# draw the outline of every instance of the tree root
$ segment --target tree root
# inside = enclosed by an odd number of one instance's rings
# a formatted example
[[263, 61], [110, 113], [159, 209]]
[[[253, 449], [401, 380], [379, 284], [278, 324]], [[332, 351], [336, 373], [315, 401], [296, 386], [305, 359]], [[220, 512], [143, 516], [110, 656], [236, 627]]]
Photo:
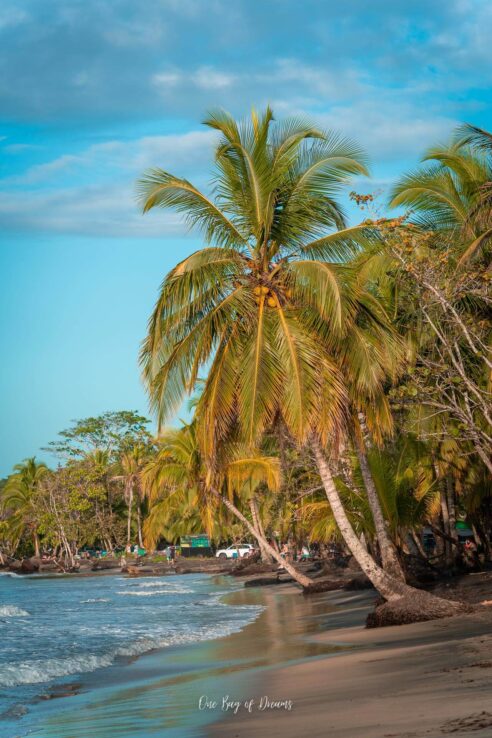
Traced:
[[471, 605], [461, 602], [452, 601], [440, 598], [423, 591], [416, 590], [410, 595], [406, 595], [398, 599], [386, 602], [376, 606], [375, 610], [366, 617], [366, 628], [372, 628], [421, 622], [444, 618], [466, 613], [473, 612], [476, 608]]

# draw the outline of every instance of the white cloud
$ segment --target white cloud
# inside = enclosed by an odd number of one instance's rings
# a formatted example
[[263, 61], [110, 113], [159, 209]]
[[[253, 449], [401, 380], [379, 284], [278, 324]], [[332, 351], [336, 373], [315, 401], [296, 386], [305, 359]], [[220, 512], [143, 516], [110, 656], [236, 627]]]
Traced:
[[[288, 84], [298, 84], [297, 94], [319, 94], [333, 98], [345, 97], [349, 94], [353, 94], [361, 91], [363, 86], [360, 73], [348, 66], [341, 70], [330, 69], [327, 64], [321, 64], [314, 66], [309, 65], [296, 58], [285, 58], [277, 60], [273, 68], [269, 73], [268, 78], [274, 82]], [[264, 81], [266, 77], [262, 74], [257, 77], [258, 81]]]
[[365, 88], [361, 73], [349, 66], [341, 70], [330, 69], [327, 65], [309, 65], [296, 58], [280, 58], [267, 65], [267, 69], [259, 69], [237, 72], [211, 66], [202, 66], [189, 71], [175, 67], [164, 69], [151, 76], [151, 84], [167, 97], [171, 91], [180, 90], [184, 92], [195, 89], [204, 92], [228, 92], [231, 96], [231, 103], [236, 97], [240, 99], [268, 97], [271, 90], [282, 90], [289, 93], [291, 101], [301, 100], [319, 103], [320, 96], [330, 100], [346, 99], [349, 95], [360, 94]]
[[200, 67], [191, 77], [192, 82], [198, 87], [203, 90], [217, 90], [229, 87], [233, 84], [236, 78], [234, 75], [216, 70], [212, 67]]
[[153, 85], [166, 88], [176, 86], [182, 79], [182, 74], [178, 71], [165, 71], [160, 73], [154, 74], [151, 79]]
[[161, 136], [148, 136], [130, 141], [116, 140], [95, 144], [75, 154], [65, 154], [50, 161], [30, 167], [21, 175], [0, 180], [0, 186], [11, 185], [51, 184], [65, 174], [76, 175], [79, 181], [88, 175], [92, 179], [114, 179], [123, 176], [131, 180], [140, 175], [145, 168], [157, 166], [170, 170], [189, 172], [196, 171], [200, 164], [211, 160], [212, 145], [216, 136], [215, 132], [203, 130], [179, 134], [172, 134]]
[[[135, 180], [149, 167], [158, 166], [195, 180], [200, 187], [203, 183], [196, 175], [209, 169], [212, 157], [212, 147], [216, 134], [205, 130], [176, 135], [142, 137], [130, 142], [117, 140], [95, 144], [76, 154], [66, 154], [48, 162], [31, 167], [21, 176], [0, 180], [1, 201], [0, 206], [0, 222], [3, 230], [42, 231], [76, 234], [149, 237], [178, 234], [183, 235], [186, 231], [180, 216], [164, 211], [154, 212], [143, 218], [136, 201]], [[29, 199], [29, 209], [25, 205], [27, 195]]]
[[53, 176], [58, 176], [60, 172], [70, 168], [75, 164], [80, 161], [80, 157], [73, 155], [66, 154], [49, 162], [30, 167], [25, 174], [17, 177], [13, 177], [8, 180], [12, 184], [32, 184], [43, 183], [53, 178]]
[[29, 206], [27, 210], [25, 193], [3, 193], [0, 204], [0, 221], [4, 230], [45, 232], [64, 234], [116, 237], [164, 237], [176, 235], [182, 236], [187, 233], [181, 217], [169, 212], [159, 211], [146, 216], [142, 215], [137, 205], [133, 187], [116, 182], [109, 185], [102, 185], [45, 191], [33, 191], [29, 197]]
[[336, 106], [327, 114], [320, 117], [326, 127], [333, 128], [354, 139], [366, 148], [373, 161], [407, 159], [417, 158], [431, 145], [446, 141], [456, 123], [455, 119], [436, 114], [434, 110], [427, 110], [409, 102], [405, 105], [399, 98], [386, 100], [381, 96], [377, 105], [369, 99], [359, 101], [349, 106]]

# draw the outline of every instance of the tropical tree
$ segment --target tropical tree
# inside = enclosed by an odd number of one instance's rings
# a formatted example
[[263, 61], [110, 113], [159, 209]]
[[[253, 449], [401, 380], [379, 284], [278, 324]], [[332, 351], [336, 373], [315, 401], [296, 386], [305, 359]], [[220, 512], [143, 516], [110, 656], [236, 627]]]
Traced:
[[45, 463], [36, 461], [36, 457], [31, 457], [14, 467], [14, 472], [8, 479], [2, 491], [0, 502], [2, 512], [8, 515], [7, 522], [10, 535], [18, 544], [26, 530], [33, 541], [35, 556], [40, 557], [40, 541], [38, 531], [39, 521], [38, 517], [37, 494], [42, 483], [48, 473], [48, 468]]
[[136, 509], [138, 545], [143, 547], [141, 502], [143, 498], [142, 475], [145, 466], [148, 460], [149, 446], [142, 443], [137, 443], [122, 452], [118, 460], [118, 465], [120, 473], [112, 477], [113, 481], [118, 481], [123, 483], [123, 491], [126, 507], [127, 505], [127, 546], [130, 545], [132, 537], [132, 522], [134, 502]]
[[[274, 490], [279, 488], [279, 466], [277, 458], [270, 458], [257, 454], [246, 457], [241, 456], [241, 446], [228, 445], [222, 448], [223, 457], [212, 482], [197, 438], [196, 424], [192, 423], [174, 431], [167, 431], [160, 440], [162, 448], [144, 471], [145, 489], [150, 499], [151, 507], [145, 525], [146, 540], [154, 546], [169, 518], [169, 512], [183, 509], [183, 496], [193, 504], [198, 512], [204, 529], [212, 538], [217, 530], [217, 520], [221, 506], [229, 511], [259, 543], [261, 550], [277, 561], [302, 587], [309, 588], [312, 584], [312, 580], [300, 572], [289, 562], [283, 559], [280, 554], [266, 539], [253, 512], [251, 522], [234, 502], [234, 492], [246, 493], [245, 497], [251, 499], [251, 493], [259, 484], [264, 483]], [[246, 500], [239, 498], [239, 505]]]
[[155, 548], [157, 542], [161, 536], [176, 528], [176, 522], [180, 522], [178, 529], [180, 534], [205, 531], [211, 539], [216, 539], [220, 535], [221, 527], [217, 501], [207, 492], [201, 455], [196, 439], [195, 427], [191, 424], [178, 429], [166, 430], [158, 439], [157, 453], [147, 462], [142, 475], [143, 492], [149, 501], [149, 512], [144, 525], [144, 543], [150, 548]]
[[348, 413], [348, 391], [334, 353], [356, 316], [363, 313], [367, 322], [384, 320], [377, 298], [359, 284], [352, 268], [341, 262], [374, 237], [374, 231], [365, 225], [347, 227], [336, 196], [352, 175], [366, 173], [364, 155], [357, 146], [333, 134], [325, 134], [298, 120], [275, 125], [269, 108], [261, 118], [254, 113], [250, 123], [237, 124], [226, 112], [211, 113], [205, 124], [221, 133], [215, 156], [216, 172], [212, 199], [188, 182], [158, 168], [147, 173], [138, 185], [144, 212], [156, 207], [171, 208], [183, 213], [190, 225], [200, 227], [209, 245], [180, 262], [165, 278], [142, 351], [144, 374], [160, 424], [179, 407], [184, 395], [194, 389], [200, 370], [208, 368], [206, 382], [197, 407], [197, 428], [211, 486], [220, 444], [236, 431], [247, 444], [257, 447], [264, 433], [280, 414], [290, 435], [300, 444], [310, 444], [334, 515], [343, 538], [366, 574], [386, 599], [398, 599], [412, 590], [383, 571], [367, 552], [351, 526], [340, 499], [326, 455], [326, 446], [334, 455], [345, 432]]
[[81, 459], [92, 453], [97, 452], [105, 453], [108, 463], [115, 461], [122, 452], [140, 443], [147, 444], [151, 438], [147, 427], [150, 422], [148, 419], [134, 411], [123, 410], [106, 412], [98, 416], [90, 417], [73, 421], [70, 427], [59, 432], [57, 440], [50, 442], [45, 450], [65, 459]]
[[454, 248], [458, 248], [460, 257], [457, 265], [462, 266], [476, 255], [490, 250], [492, 235], [491, 185], [492, 179], [491, 135], [469, 126], [458, 130], [453, 141], [448, 146], [432, 147], [423, 158], [425, 165], [401, 178], [392, 189], [390, 205], [394, 207], [404, 206], [412, 210], [412, 221], [426, 230], [446, 232]]

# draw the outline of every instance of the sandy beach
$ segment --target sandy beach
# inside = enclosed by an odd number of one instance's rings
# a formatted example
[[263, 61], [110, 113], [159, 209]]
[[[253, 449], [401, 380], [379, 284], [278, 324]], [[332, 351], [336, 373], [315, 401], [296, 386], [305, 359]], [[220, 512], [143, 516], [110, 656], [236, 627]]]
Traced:
[[[239, 699], [254, 700], [250, 713], [242, 704], [236, 715], [228, 715], [209, 729], [209, 738], [292, 738], [307, 734], [312, 738], [413, 738], [444, 735], [490, 738], [492, 730], [492, 612], [486, 608], [479, 613], [431, 622], [373, 630], [364, 629], [364, 621], [372, 596], [368, 593], [346, 597], [350, 605], [346, 623], [342, 608], [329, 617], [328, 631], [314, 637], [317, 644], [351, 646], [355, 650], [338, 652], [265, 672], [248, 695], [240, 695]], [[342, 596], [334, 594], [330, 600], [340, 608], [343, 604]]]

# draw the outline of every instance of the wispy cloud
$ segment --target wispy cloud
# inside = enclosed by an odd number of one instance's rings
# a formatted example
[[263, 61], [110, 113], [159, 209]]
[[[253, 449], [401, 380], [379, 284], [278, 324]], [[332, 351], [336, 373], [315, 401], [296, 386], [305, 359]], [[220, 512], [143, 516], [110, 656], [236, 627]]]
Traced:
[[[492, 83], [492, 66], [488, 63], [492, 18], [492, 7], [477, 0], [414, 0], [410, 8], [406, 0], [373, 0], [369, 10], [357, 2], [266, 0], [261, 4], [243, 0], [158, 0], [137, 7], [131, 0], [103, 4], [95, 0], [42, 3], [26, 0], [21, 9], [11, 1], [0, 9], [0, 105], [5, 122], [19, 127], [19, 135], [4, 142], [1, 227], [99, 233], [151, 232], [154, 227], [137, 219], [132, 184], [146, 167], [158, 165], [202, 183], [210, 171], [213, 134], [204, 130], [190, 130], [211, 107], [224, 107], [239, 117], [270, 102], [277, 117], [300, 114], [359, 141], [390, 176], [415, 163], [426, 146], [446, 139], [457, 121], [465, 119], [492, 126], [488, 89]], [[20, 189], [29, 200], [29, 209], [21, 206]], [[24, 64], [27, 53], [36, 63]]]
[[[185, 233], [181, 218], [167, 213], [158, 213], [143, 219], [136, 201], [135, 181], [148, 167], [159, 166], [183, 176], [191, 176], [207, 170], [211, 159], [212, 145], [216, 135], [206, 130], [177, 135], [142, 137], [133, 141], [116, 140], [92, 145], [74, 155], [63, 155], [45, 163], [30, 167], [21, 175], [0, 180], [0, 222], [2, 230], [36, 231], [106, 236], [126, 236], [152, 237], [166, 233]], [[25, 207], [28, 198], [29, 208]]]

